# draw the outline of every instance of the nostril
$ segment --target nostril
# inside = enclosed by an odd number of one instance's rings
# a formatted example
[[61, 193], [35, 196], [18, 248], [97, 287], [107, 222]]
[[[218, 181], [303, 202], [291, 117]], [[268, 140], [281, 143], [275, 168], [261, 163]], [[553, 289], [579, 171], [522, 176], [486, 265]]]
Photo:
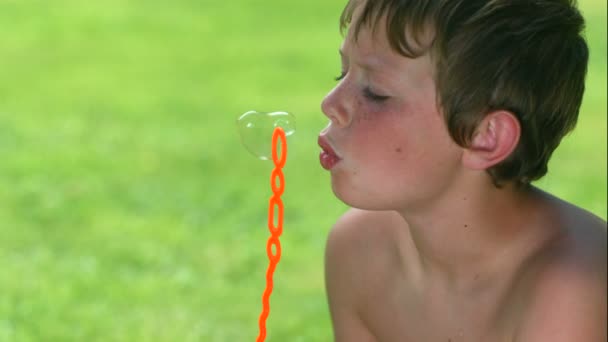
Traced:
[[331, 121], [335, 121], [336, 119], [335, 111], [335, 107], [333, 106], [332, 105], [328, 97], [327, 97], [322, 101], [321, 105], [321, 109], [327, 118], [328, 117]]

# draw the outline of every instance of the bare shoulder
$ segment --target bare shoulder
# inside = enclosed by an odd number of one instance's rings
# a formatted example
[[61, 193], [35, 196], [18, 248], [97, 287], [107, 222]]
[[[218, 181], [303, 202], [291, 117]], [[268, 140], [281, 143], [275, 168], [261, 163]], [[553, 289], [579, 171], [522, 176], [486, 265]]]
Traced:
[[405, 224], [402, 218], [396, 213], [388, 211], [379, 212], [350, 209], [336, 223], [332, 228], [328, 236], [325, 255], [325, 275], [326, 289], [336, 342], [345, 341], [361, 342], [375, 341], [375, 339], [365, 326], [360, 315], [360, 305], [370, 290], [377, 287], [376, 283], [381, 282], [390, 268], [390, 255], [392, 235], [397, 226]]
[[554, 203], [557, 220], [551, 222], [553, 226], [557, 226], [557, 234], [546, 246], [538, 257], [533, 284], [529, 298], [516, 341], [520, 342], [535, 341], [606, 341], [607, 257], [606, 222], [585, 210], [557, 199]]
[[326, 261], [329, 262], [328, 266], [337, 265], [344, 271], [355, 270], [357, 275], [366, 272], [377, 272], [382, 270], [381, 265], [390, 261], [392, 247], [394, 247], [396, 231], [403, 228], [405, 222], [400, 215], [392, 211], [370, 211], [355, 209], [351, 209], [341, 216], [332, 228], [328, 236], [326, 248]]
[[377, 247], [373, 244], [381, 243], [390, 238], [393, 231], [406, 223], [399, 214], [393, 211], [369, 211], [357, 209], [349, 209], [345, 214], [341, 216], [331, 230], [328, 239], [328, 247], [346, 248], [358, 247], [358, 253], [365, 253], [367, 249]]

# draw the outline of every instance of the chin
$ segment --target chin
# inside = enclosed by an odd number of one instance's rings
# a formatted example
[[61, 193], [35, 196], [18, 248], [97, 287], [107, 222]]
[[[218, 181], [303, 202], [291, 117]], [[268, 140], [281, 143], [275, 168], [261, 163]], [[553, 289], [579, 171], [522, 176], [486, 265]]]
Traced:
[[395, 201], [387, 201], [387, 199], [378, 198], [365, 191], [358, 191], [356, 186], [345, 184], [332, 180], [332, 191], [337, 198], [345, 204], [353, 208], [364, 210], [380, 211], [385, 210], [393, 210], [397, 207]]

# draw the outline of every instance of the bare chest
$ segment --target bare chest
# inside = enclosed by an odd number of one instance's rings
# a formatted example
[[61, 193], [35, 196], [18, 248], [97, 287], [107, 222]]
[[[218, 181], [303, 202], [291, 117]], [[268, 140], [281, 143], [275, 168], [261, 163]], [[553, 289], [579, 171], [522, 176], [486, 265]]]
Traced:
[[435, 342], [485, 342], [489, 341], [502, 342], [512, 341], [514, 330], [513, 320], [509, 318], [513, 311], [511, 307], [505, 307], [498, 298], [483, 298], [464, 300], [444, 300], [439, 296], [435, 298], [427, 296], [419, 297], [404, 291], [380, 291], [366, 298], [361, 314], [366, 326], [379, 342], [417, 342], [422, 341]]

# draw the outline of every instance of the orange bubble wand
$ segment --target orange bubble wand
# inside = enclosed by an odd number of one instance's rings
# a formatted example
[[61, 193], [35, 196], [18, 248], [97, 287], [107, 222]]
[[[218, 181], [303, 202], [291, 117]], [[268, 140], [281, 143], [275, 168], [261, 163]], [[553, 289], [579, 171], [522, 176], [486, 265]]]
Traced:
[[[286, 162], [287, 154], [287, 145], [285, 131], [280, 127], [276, 127], [273, 132], [271, 148], [272, 148], [272, 157], [275, 167], [272, 172], [270, 178], [271, 188], [273, 195], [270, 199], [268, 213], [268, 227], [271, 234], [267, 242], [267, 252], [269, 259], [269, 264], [266, 275], [266, 287], [262, 297], [263, 308], [259, 320], [259, 334], [256, 342], [263, 342], [266, 337], [266, 321], [270, 311], [270, 305], [269, 301], [273, 288], [273, 275], [277, 265], [281, 257], [281, 247], [279, 238], [283, 230], [283, 224], [284, 206], [281, 197], [284, 191], [285, 186], [284, 175], [282, 170]], [[281, 143], [280, 156], [278, 143], [280, 139]], [[274, 221], [275, 213], [277, 217], [276, 227]], [[273, 246], [275, 251], [273, 254]]]

